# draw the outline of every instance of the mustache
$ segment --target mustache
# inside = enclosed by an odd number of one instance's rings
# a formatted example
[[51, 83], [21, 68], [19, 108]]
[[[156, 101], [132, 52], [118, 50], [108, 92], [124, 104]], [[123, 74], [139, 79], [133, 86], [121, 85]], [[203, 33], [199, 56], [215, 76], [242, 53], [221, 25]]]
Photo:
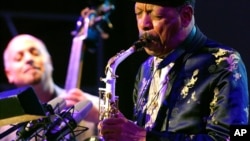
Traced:
[[37, 66], [33, 65], [29, 65], [25, 67], [24, 72], [28, 72], [28, 71], [33, 69], [40, 70], [41, 68]]
[[145, 32], [139, 36], [139, 38], [134, 44], [136, 47], [141, 48], [144, 46], [145, 46], [150, 43], [154, 42], [158, 42], [161, 43], [160, 37], [157, 35], [152, 34], [148, 32]]

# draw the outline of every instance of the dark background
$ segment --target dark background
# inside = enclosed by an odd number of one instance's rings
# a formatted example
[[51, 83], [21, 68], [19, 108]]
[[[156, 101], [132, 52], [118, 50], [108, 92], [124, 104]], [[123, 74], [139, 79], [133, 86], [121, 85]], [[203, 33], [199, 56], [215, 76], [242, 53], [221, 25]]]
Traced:
[[[75, 29], [76, 20], [80, 15], [82, 9], [89, 6], [89, 1], [83, 0], [44, 0], [38, 1], [30, 0], [12, 1], [0, 0], [0, 52], [2, 52], [8, 42], [15, 34], [28, 33], [40, 38], [45, 42], [52, 57], [54, 68], [54, 81], [63, 88], [65, 81], [72, 40], [71, 31]], [[197, 0], [195, 15], [196, 15], [196, 22], [204, 33], [209, 37], [223, 43], [233, 47], [238, 50], [241, 54], [248, 70], [250, 66], [249, 54], [250, 50], [249, 46], [250, 16], [249, 0], [230, 1], [226, 0], [216, 0], [202, 1]], [[82, 81], [82, 90], [98, 95], [98, 87], [104, 86], [99, 80], [100, 76], [105, 77], [104, 72], [104, 68], [109, 58], [121, 50], [126, 49], [131, 46], [133, 42], [137, 40], [137, 31], [133, 9], [133, 3], [128, 0], [114, 0], [115, 10], [110, 14], [110, 19], [113, 25], [113, 29], [107, 30], [110, 36], [108, 39], [104, 40], [102, 45], [96, 46], [89, 45], [85, 51]], [[147, 56], [141, 52], [132, 55], [122, 62], [117, 69], [116, 74], [120, 76], [117, 80], [116, 92], [120, 100], [120, 108], [128, 118], [132, 115], [132, 90], [134, 77], [140, 63]], [[8, 83], [3, 70], [2, 58], [1, 56], [0, 78], [1, 90], [4, 90]]]

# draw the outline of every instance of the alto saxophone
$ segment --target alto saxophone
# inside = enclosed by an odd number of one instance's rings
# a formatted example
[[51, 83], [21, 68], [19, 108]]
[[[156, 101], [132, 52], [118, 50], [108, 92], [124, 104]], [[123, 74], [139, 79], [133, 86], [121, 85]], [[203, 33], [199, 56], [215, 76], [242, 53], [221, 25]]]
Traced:
[[138, 51], [142, 50], [142, 46], [144, 46], [146, 41], [141, 39], [134, 43], [130, 48], [125, 51], [123, 50], [118, 53], [114, 56], [110, 58], [106, 66], [105, 70], [106, 78], [101, 78], [100, 80], [106, 83], [106, 87], [104, 88], [99, 88], [99, 99], [100, 97], [99, 106], [99, 120], [103, 120], [114, 116], [117, 113], [118, 109], [118, 102], [119, 98], [115, 93], [116, 80], [117, 76], [115, 73], [117, 68], [119, 64], [129, 56], [135, 52]]

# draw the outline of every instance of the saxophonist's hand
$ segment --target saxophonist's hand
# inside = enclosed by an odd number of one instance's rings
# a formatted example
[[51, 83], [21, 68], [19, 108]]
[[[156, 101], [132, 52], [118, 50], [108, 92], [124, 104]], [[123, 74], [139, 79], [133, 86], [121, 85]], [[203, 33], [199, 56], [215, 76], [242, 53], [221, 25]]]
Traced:
[[100, 135], [104, 138], [105, 141], [146, 141], [146, 130], [136, 125], [131, 121], [125, 118], [122, 114], [123, 113], [118, 112], [116, 116], [113, 118], [109, 118], [102, 121], [98, 124], [98, 127]]

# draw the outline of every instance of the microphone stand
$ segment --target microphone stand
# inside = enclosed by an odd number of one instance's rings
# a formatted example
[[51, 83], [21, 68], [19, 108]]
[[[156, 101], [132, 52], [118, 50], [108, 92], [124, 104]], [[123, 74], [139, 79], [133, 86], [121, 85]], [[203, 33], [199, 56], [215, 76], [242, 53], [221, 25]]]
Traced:
[[12, 125], [14, 126], [10, 128], [1, 134], [0, 135], [0, 139], [1, 139], [6, 136], [13, 132], [14, 131], [20, 128], [26, 124], [26, 122], [22, 122], [24, 123], [18, 123], [20, 124]]

